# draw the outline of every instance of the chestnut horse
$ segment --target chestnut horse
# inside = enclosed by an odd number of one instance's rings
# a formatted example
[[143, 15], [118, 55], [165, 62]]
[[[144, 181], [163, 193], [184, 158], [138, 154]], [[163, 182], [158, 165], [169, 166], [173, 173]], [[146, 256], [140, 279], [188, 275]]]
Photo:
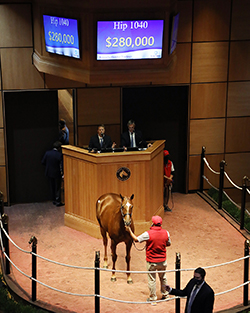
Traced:
[[[113, 265], [113, 270], [115, 270], [115, 264], [117, 259], [116, 248], [117, 244], [121, 242], [125, 242], [126, 246], [126, 255], [127, 271], [131, 270], [130, 269], [130, 252], [133, 241], [128, 231], [126, 231], [125, 226], [130, 226], [134, 232], [134, 226], [132, 218], [132, 213], [133, 205], [132, 200], [134, 196], [128, 197], [112, 193], [102, 195], [97, 201], [96, 206], [96, 214], [100, 227], [101, 234], [103, 238], [104, 250], [104, 263], [103, 267], [106, 268], [108, 267], [107, 260], [108, 260], [107, 253], [107, 241], [108, 243], [107, 232], [111, 240], [111, 250]], [[127, 273], [127, 283], [133, 283], [131, 276], [130, 278], [130, 273]], [[115, 271], [112, 273], [111, 281], [116, 281]]]

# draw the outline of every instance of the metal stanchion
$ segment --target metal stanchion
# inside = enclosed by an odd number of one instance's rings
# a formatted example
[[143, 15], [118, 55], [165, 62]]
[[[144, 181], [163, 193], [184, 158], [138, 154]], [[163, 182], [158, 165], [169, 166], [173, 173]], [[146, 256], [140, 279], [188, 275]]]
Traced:
[[247, 193], [246, 188], [247, 190], [246, 182], [248, 181], [248, 177], [244, 176], [243, 178], [242, 191], [241, 209], [241, 216], [240, 229], [244, 229], [245, 210], [246, 196], [246, 191]]
[[[30, 239], [29, 244], [32, 244], [32, 278], [37, 279], [37, 258], [35, 254], [37, 254], [37, 240], [35, 236], [32, 236]], [[32, 279], [32, 301], [36, 301], [37, 295], [37, 283], [36, 281]]]
[[204, 163], [205, 151], [206, 149], [203, 145], [202, 149], [201, 158], [200, 176], [200, 192], [203, 192], [204, 178], [203, 180], [204, 172], [204, 165], [205, 161]]
[[2, 216], [4, 213], [4, 196], [2, 192], [0, 190], [0, 215]]
[[[249, 280], [249, 257], [246, 256], [249, 256], [249, 240], [245, 240], [244, 256], [248, 258], [245, 258], [244, 261], [244, 283], [248, 282]], [[248, 289], [249, 287], [247, 283], [245, 286], [244, 284], [243, 301], [243, 305], [246, 306], [248, 305]]]
[[[9, 234], [8, 227], [8, 216], [7, 214], [3, 214], [2, 217], [3, 227], [7, 234]], [[8, 258], [10, 257], [9, 248], [9, 241], [6, 235], [4, 235], [4, 241], [3, 239], [5, 252], [8, 257]], [[6, 274], [10, 274], [10, 264], [9, 259], [8, 260], [5, 256], [5, 272]]]
[[100, 270], [99, 272], [100, 264], [100, 251], [96, 251], [95, 260], [95, 294], [95, 313], [100, 313], [100, 297], [97, 295], [100, 295]]
[[222, 209], [222, 200], [224, 185], [224, 168], [226, 164], [226, 163], [223, 159], [220, 163], [220, 176], [219, 191], [218, 208], [218, 209]]
[[[176, 274], [176, 289], [180, 289], [180, 272], [179, 270], [181, 266], [181, 257], [180, 253], [176, 253], [176, 260], [175, 267], [177, 271], [175, 272]], [[180, 298], [177, 298], [175, 301], [175, 311], [176, 313], [180, 313]]]

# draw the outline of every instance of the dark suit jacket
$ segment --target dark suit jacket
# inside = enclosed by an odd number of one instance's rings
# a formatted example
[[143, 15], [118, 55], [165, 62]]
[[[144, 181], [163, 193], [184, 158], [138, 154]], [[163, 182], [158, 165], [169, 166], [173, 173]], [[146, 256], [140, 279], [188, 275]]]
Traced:
[[[213, 311], [214, 299], [214, 292], [210, 286], [205, 282], [204, 283], [194, 299], [191, 310], [191, 313], [212, 313]], [[183, 296], [187, 296], [187, 300], [186, 304], [185, 313], [187, 312], [187, 306], [190, 296], [190, 295], [195, 284], [195, 280], [191, 279], [183, 290], [173, 289], [171, 290], [170, 294], [183, 297]]]
[[69, 130], [66, 125], [64, 128], [59, 131], [59, 140], [62, 144], [63, 145], [68, 145], [69, 143]]
[[[136, 146], [139, 147], [147, 147], [147, 143], [143, 140], [142, 136], [142, 132], [139, 130], [135, 130], [135, 136]], [[130, 147], [130, 136], [129, 131], [125, 131], [127, 132], [122, 133], [121, 138], [121, 147]]]
[[[101, 148], [100, 144], [98, 135], [97, 134], [93, 136], [92, 136], [89, 143], [89, 149], [94, 149], [101, 150]], [[102, 148], [111, 148], [113, 143], [110, 136], [106, 135], [104, 135], [103, 140], [103, 146]]]
[[62, 176], [62, 159], [63, 161], [62, 153], [58, 151], [55, 149], [54, 149], [46, 152], [42, 160], [42, 164], [45, 165], [45, 175], [51, 178], [61, 178]]

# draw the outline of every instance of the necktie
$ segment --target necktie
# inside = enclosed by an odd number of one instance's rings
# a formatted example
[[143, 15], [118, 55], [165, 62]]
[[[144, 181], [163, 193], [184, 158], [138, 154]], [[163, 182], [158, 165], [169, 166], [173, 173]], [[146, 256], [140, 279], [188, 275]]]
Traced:
[[100, 141], [101, 149], [103, 146], [103, 138], [101, 138]]
[[191, 312], [191, 308], [195, 297], [199, 289], [197, 285], [196, 284], [193, 290], [189, 299], [187, 310], [187, 313], [190, 313]]
[[133, 134], [131, 134], [131, 142], [130, 146], [133, 147], [134, 146], [133, 141]]

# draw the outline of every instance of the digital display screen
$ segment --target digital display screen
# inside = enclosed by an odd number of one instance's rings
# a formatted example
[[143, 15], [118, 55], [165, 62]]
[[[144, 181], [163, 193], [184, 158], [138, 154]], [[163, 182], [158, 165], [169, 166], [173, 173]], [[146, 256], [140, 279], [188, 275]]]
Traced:
[[80, 58], [79, 44], [78, 27], [78, 22], [76, 19], [72, 19], [52, 16], [44, 15], [43, 16], [44, 30], [45, 38], [46, 52], [54, 53], [70, 57], [76, 58]]
[[163, 32], [164, 26], [164, 20], [135, 20], [131, 21], [97, 21], [97, 60], [122, 60], [145, 59], [157, 59], [162, 58]]

